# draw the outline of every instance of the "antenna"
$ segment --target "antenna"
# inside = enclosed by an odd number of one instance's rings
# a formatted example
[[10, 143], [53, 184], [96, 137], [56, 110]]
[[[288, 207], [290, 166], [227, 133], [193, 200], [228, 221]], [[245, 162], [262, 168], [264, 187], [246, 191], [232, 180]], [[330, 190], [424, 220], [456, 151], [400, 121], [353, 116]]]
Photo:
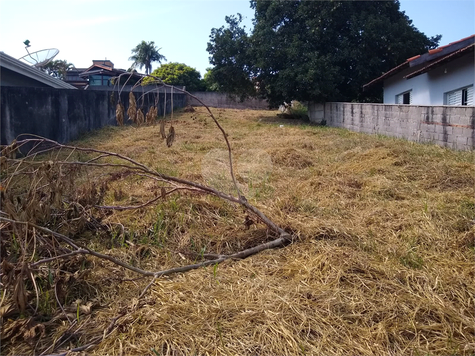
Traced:
[[53, 59], [59, 52], [59, 50], [55, 48], [46, 49], [30, 53], [28, 51], [29, 43], [26, 47], [28, 54], [18, 59], [23, 62], [33, 66], [39, 69], [41, 69]]

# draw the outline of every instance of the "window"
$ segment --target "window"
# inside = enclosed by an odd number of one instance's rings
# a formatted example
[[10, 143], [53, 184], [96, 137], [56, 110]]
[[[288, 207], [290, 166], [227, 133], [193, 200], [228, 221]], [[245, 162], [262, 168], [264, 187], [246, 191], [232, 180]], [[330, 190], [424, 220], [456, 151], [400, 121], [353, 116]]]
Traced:
[[445, 93], [445, 104], [448, 105], [465, 105], [463, 106], [470, 105], [474, 105], [473, 96], [473, 85], [467, 87], [458, 89], [450, 92]]
[[412, 100], [412, 90], [396, 95], [396, 104], [411, 104]]
[[106, 76], [96, 75], [93, 75], [89, 76], [89, 85], [94, 86], [110, 86], [110, 77]]
[[464, 89], [462, 89], [462, 105], [467, 105], [468, 101], [468, 89], [466, 88]]

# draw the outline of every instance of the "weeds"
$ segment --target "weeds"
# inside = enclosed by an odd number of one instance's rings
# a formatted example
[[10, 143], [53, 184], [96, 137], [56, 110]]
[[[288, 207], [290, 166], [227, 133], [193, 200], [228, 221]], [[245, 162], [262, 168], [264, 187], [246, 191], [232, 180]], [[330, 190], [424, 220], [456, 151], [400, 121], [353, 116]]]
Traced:
[[308, 110], [307, 105], [304, 104], [298, 101], [292, 101], [290, 105], [286, 105], [283, 112], [281, 116], [286, 119], [290, 119], [308, 121], [309, 119], [308, 114]]
[[[36, 354], [54, 344], [56, 350], [81, 347], [101, 334], [101, 343], [87, 353], [132, 354], [158, 352], [162, 354], [293, 354], [297, 349], [308, 354], [394, 354], [469, 355], [474, 353], [473, 301], [474, 213], [473, 153], [459, 152], [384, 138], [313, 126], [304, 128], [281, 124], [282, 120], [272, 113], [225, 110], [219, 122], [226, 127], [234, 146], [236, 179], [241, 191], [295, 237], [292, 244], [243, 259], [237, 257], [215, 267], [217, 257], [274, 240], [275, 234], [250, 213], [251, 225], [242, 207], [193, 190], [171, 191], [175, 185], [137, 175], [129, 168], [105, 167], [87, 168], [81, 165], [71, 186], [62, 183], [62, 204], [52, 205], [47, 227], [67, 233], [72, 242], [151, 272], [209, 260], [210, 268], [148, 280], [107, 260], [80, 254], [67, 255], [76, 250], [52, 233], [2, 221], [2, 250], [2, 283], [21, 280], [28, 293], [24, 317], [13, 303], [12, 288], [2, 289], [2, 354]], [[120, 154], [153, 168], [153, 173], [167, 171], [204, 185], [208, 183], [201, 170], [204, 157], [212, 149], [227, 149], [201, 122], [184, 113], [174, 115], [176, 135], [172, 148], [167, 150], [158, 125], [101, 130], [74, 145]], [[22, 163], [16, 177], [12, 212], [20, 214], [27, 200], [30, 182], [36, 182], [35, 198], [53, 202], [47, 177], [31, 179]], [[270, 157], [271, 165], [263, 176], [256, 176], [239, 161], [249, 147]], [[30, 251], [28, 261], [41, 297], [38, 309], [48, 311], [46, 300], [52, 305], [51, 316], [35, 317], [36, 295], [28, 270], [23, 268], [22, 250]], [[97, 208], [96, 203], [126, 207], [132, 197], [135, 205], [161, 198], [138, 209], [114, 210]], [[41, 259], [50, 258], [50, 245], [66, 258], [35, 265]], [[86, 187], [102, 180], [107, 181], [105, 195]], [[75, 150], [74, 161], [87, 162], [96, 156]], [[54, 172], [68, 180], [67, 167], [54, 166]], [[70, 154], [62, 147], [58, 156], [47, 156], [62, 161]], [[123, 192], [123, 200], [114, 199], [114, 190]], [[199, 108], [193, 114], [202, 118], [206, 110]], [[110, 156], [111, 163], [120, 164], [118, 156]], [[54, 295], [54, 285], [64, 314]], [[5, 179], [13, 171], [3, 171]]]
[[[77, 256], [90, 255], [143, 275], [153, 277], [152, 282], [141, 292], [140, 299], [156, 279], [161, 276], [215, 264], [214, 270], [216, 275], [217, 264], [231, 258], [243, 258], [268, 248], [282, 246], [291, 236], [248, 202], [239, 189], [233, 171], [231, 149], [226, 133], [208, 109], [210, 115], [222, 134], [228, 148], [229, 170], [238, 198], [207, 186], [153, 170], [141, 163], [115, 152], [65, 145], [43, 138], [26, 138], [2, 149], [2, 167], [4, 172], [1, 191], [3, 204], [0, 219], [3, 225], [2, 242], [7, 252], [1, 266], [2, 282], [10, 295], [8, 302], [17, 309], [20, 317], [27, 315], [37, 317], [39, 313], [50, 316], [65, 315], [72, 328], [74, 317], [69, 317], [64, 306], [68, 298], [64, 293], [58, 297], [57, 290], [58, 283], [70, 291], [75, 288], [74, 282], [79, 278], [70, 278], [71, 273], [68, 268]], [[270, 244], [264, 244], [243, 250], [228, 256], [222, 255], [202, 262], [155, 272], [139, 268], [140, 259], [151, 254], [151, 249], [136, 246], [138, 239], [131, 227], [128, 239], [124, 230], [119, 236], [109, 225], [102, 223], [113, 210], [139, 210], [155, 203], [178, 191], [212, 195], [241, 206], [280, 236]], [[184, 215], [180, 213], [176, 200], [170, 198], [165, 209], [160, 211], [158, 219], [153, 228], [153, 239], [163, 248], [176, 228], [184, 224]], [[161, 193], [145, 202], [131, 195], [130, 205], [104, 205], [106, 199], [122, 200], [124, 196], [121, 186], [109, 188], [122, 180], [130, 182], [149, 180]], [[125, 262], [87, 247], [88, 241], [76, 242], [73, 237], [100, 239], [112, 231], [112, 245], [121, 235], [120, 246], [131, 245], [135, 251], [135, 255], [129, 255]], [[142, 110], [136, 106], [135, 96], [131, 90], [129, 97], [128, 117], [139, 127], [145, 120]], [[161, 136], [166, 140], [166, 146], [171, 147], [175, 139], [175, 128], [171, 124], [167, 136], [163, 135], [164, 125], [160, 125]], [[82, 328], [81, 311], [85, 310], [79, 299], [75, 303], [76, 314], [75, 323]], [[22, 159], [15, 159], [15, 151], [21, 146], [32, 147]], [[123, 108], [119, 106], [116, 114], [119, 126], [123, 123]], [[48, 285], [42, 283], [47, 278], [51, 279], [51, 269], [55, 269], [55, 280]], [[178, 218], [174, 224], [165, 218], [165, 210], [167, 215]], [[57, 347], [54, 342], [45, 349], [41, 346], [44, 352]], [[87, 347], [95, 346], [100, 339], [95, 338]], [[110, 333], [114, 329], [115, 320], [108, 328]], [[39, 267], [47, 265], [48, 275]], [[32, 304], [32, 296], [36, 296], [36, 308]], [[86, 309], [90, 313], [91, 302]], [[37, 279], [42, 282], [38, 288]], [[54, 290], [55, 300], [51, 297]], [[150, 242], [143, 238], [142, 242]]]

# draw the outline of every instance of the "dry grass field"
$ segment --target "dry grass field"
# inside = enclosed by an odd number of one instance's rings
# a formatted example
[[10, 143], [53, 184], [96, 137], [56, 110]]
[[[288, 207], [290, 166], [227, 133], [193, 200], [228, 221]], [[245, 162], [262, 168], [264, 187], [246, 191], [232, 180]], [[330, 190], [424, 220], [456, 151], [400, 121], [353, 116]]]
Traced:
[[[463, 355], [475, 354], [474, 282], [475, 182], [474, 152], [461, 152], [384, 137], [366, 135], [333, 128], [312, 126], [279, 117], [276, 112], [211, 109], [227, 133], [232, 146], [238, 183], [248, 200], [281, 227], [295, 235], [293, 243], [284, 247], [265, 251], [242, 260], [235, 260], [157, 279], [143, 297], [138, 297], [150, 280], [106, 261], [90, 256], [68, 262], [78, 267], [63, 306], [73, 308], [74, 329], [58, 308], [54, 294], [40, 293], [40, 308], [33, 320], [41, 326], [26, 336], [20, 325], [27, 316], [2, 312], [3, 327], [2, 354], [35, 354], [70, 336], [60, 349], [78, 347], [103, 334], [112, 319], [119, 315], [114, 331], [87, 354], [96, 355]], [[89, 247], [144, 269], [157, 271], [195, 262], [204, 254], [230, 254], [276, 238], [264, 225], [257, 223], [246, 228], [244, 209], [215, 197], [189, 192], [178, 192], [150, 206], [136, 210], [112, 211], [100, 223], [110, 228], [107, 233], [89, 232], [74, 238]], [[227, 173], [226, 146], [216, 127], [202, 107], [193, 112], [174, 113], [176, 139], [169, 149], [160, 137], [159, 125], [139, 127], [107, 127], [73, 144], [123, 154], [157, 171], [210, 185], [225, 192], [234, 193]], [[156, 181], [134, 175], [110, 182], [104, 200], [105, 205], [136, 205], [155, 197], [161, 189]], [[76, 184], [97, 184], [108, 177], [108, 168], [92, 170]], [[3, 309], [12, 297], [3, 293]]]

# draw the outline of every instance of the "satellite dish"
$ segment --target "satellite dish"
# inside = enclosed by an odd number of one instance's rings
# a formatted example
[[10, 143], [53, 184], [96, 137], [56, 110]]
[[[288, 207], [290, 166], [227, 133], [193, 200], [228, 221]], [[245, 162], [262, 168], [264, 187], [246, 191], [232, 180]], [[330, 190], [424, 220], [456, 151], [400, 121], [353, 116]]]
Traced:
[[21, 61], [28, 64], [40, 69], [42, 68], [52, 60], [59, 52], [59, 50], [55, 48], [50, 48], [52, 49], [46, 49], [30, 53], [18, 59]]

